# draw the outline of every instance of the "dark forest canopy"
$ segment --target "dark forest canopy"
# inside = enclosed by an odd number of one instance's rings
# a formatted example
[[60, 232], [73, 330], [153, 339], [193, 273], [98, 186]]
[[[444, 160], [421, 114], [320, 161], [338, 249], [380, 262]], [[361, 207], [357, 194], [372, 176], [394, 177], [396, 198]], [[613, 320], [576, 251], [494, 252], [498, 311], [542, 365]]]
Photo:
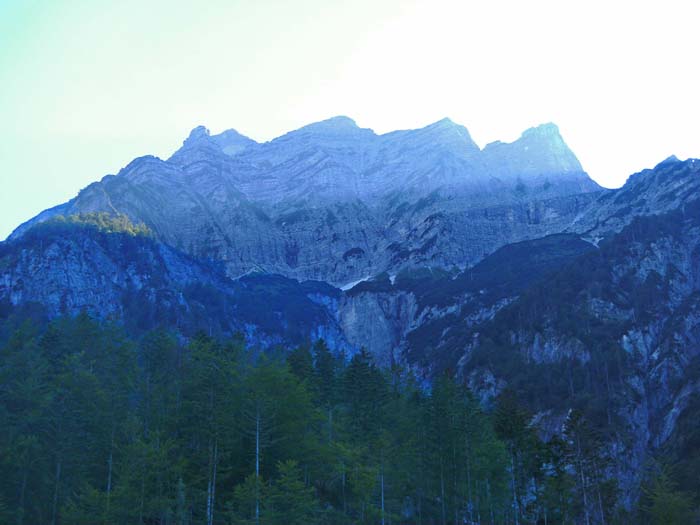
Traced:
[[467, 390], [447, 377], [438, 378], [429, 390], [420, 387], [405, 370], [379, 370], [364, 351], [348, 359], [332, 354], [322, 340], [276, 357], [247, 353], [241, 338], [217, 340], [201, 334], [184, 343], [166, 331], [154, 331], [134, 340], [120, 327], [81, 315], [44, 324], [12, 318], [3, 323], [0, 367], [0, 523], [33, 524], [327, 524], [360, 523], [429, 524], [484, 523], [689, 523], [692, 502], [662, 468], [650, 469], [650, 482], [639, 509], [629, 513], [617, 507], [616, 482], [605, 476], [607, 458], [599, 438], [579, 412], [571, 412], [564, 435], [544, 443], [530, 425], [530, 416], [513, 393], [503, 393], [492, 411], [485, 412]]

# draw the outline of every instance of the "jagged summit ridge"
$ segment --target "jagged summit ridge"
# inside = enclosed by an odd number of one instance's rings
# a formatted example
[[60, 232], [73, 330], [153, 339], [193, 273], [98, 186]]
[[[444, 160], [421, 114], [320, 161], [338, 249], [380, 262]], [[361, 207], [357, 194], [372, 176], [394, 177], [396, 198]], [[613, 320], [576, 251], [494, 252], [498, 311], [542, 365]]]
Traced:
[[552, 137], [557, 138], [561, 138], [559, 127], [555, 123], [551, 122], [547, 122], [527, 129], [521, 134], [521, 138], [529, 136]]
[[665, 166], [682, 162], [676, 155], [671, 155], [656, 165], [654, 169], [656, 169]]
[[16, 238], [32, 224], [57, 215], [99, 211], [126, 214], [136, 223], [145, 223], [159, 239], [196, 257], [224, 261], [230, 276], [237, 276], [259, 267], [291, 277], [322, 280], [341, 285], [377, 273], [419, 264], [448, 267], [469, 265], [503, 244], [564, 229], [600, 189], [584, 171], [553, 125], [539, 126], [511, 144], [496, 144], [480, 150], [465, 127], [445, 118], [418, 129], [378, 134], [345, 116], [337, 116], [296, 129], [268, 142], [259, 143], [232, 129], [214, 135], [204, 126], [196, 126], [169, 160], [142, 156], [115, 175], [88, 186], [66, 205], [39, 215], [12, 233]]
[[518, 140], [510, 143], [499, 141], [492, 142], [481, 148], [475, 143], [466, 127], [457, 123], [448, 117], [443, 118], [420, 128], [392, 131], [380, 134], [375, 133], [372, 129], [359, 127], [354, 119], [344, 115], [338, 115], [314, 123], [308, 124], [279, 136], [266, 143], [260, 144], [232, 128], [215, 135], [204, 125], [197, 125], [183, 142], [184, 147], [210, 140], [223, 146], [236, 142], [247, 145], [256, 144], [264, 146], [269, 144], [292, 141], [300, 137], [320, 139], [331, 137], [343, 139], [357, 136], [383, 144], [408, 136], [418, 137], [427, 143], [439, 143], [451, 139], [463, 143], [466, 150], [488, 151], [504, 146], [523, 145], [526, 149], [536, 145], [543, 148], [552, 147], [562, 150], [569, 150], [556, 124], [551, 122], [532, 127], [524, 131]]
[[183, 142], [182, 147], [175, 152], [168, 160], [179, 163], [191, 161], [199, 157], [199, 152], [215, 156], [221, 153], [230, 156], [236, 156], [250, 146], [258, 143], [233, 129], [226, 130], [216, 135], [211, 135], [210, 130], [201, 124], [192, 129], [189, 135]]
[[183, 142], [183, 146], [189, 142], [198, 140], [205, 137], [210, 137], [210, 130], [203, 125], [199, 125], [192, 129], [187, 139]]

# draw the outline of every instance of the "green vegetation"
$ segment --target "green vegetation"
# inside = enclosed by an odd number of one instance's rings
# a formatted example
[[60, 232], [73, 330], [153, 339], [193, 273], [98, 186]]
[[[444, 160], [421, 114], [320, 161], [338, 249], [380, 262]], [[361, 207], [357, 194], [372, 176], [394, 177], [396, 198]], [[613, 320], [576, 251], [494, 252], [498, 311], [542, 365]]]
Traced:
[[668, 468], [662, 465], [656, 467], [655, 471], [651, 472], [643, 488], [643, 493], [640, 506], [643, 525], [683, 525], [695, 522], [697, 514], [694, 510], [693, 500], [691, 494], [679, 490], [669, 473]]
[[[380, 371], [363, 350], [347, 362], [331, 353], [323, 342], [297, 348], [282, 360], [248, 353], [239, 337], [220, 341], [200, 334], [184, 344], [168, 332], [154, 331], [134, 341], [120, 327], [81, 315], [40, 325], [9, 316], [0, 329], [6, 340], [0, 347], [0, 511], [3, 523], [112, 524], [334, 524], [579, 523], [586, 512], [613, 517], [615, 503], [602, 479], [591, 477], [604, 468], [604, 458], [584, 419], [572, 417], [566, 437], [545, 445], [529, 425], [530, 416], [511, 392], [502, 395], [492, 415], [483, 411], [468, 391], [447, 377], [436, 378], [430, 393], [402, 370]], [[585, 484], [579, 482], [580, 469], [585, 469]], [[582, 505], [584, 491], [592, 504]]]
[[104, 212], [92, 212], [90, 213], [84, 213], [68, 215], [57, 215], [46, 221], [35, 225], [32, 229], [60, 231], [76, 226], [91, 228], [104, 233], [123, 233], [131, 235], [140, 235], [151, 236], [152, 232], [145, 224], [141, 223], [134, 224], [125, 214], [115, 214]]

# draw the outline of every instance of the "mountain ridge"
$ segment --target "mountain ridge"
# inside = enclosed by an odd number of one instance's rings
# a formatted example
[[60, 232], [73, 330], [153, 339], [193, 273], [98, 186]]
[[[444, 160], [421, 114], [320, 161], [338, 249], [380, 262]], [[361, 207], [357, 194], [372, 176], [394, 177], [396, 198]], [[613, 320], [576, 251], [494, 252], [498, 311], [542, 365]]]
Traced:
[[[553, 144], [535, 141], [537, 147], [522, 146], [522, 138], [502, 147], [502, 153], [478, 149], [465, 128], [446, 118], [419, 129], [399, 131], [378, 135], [346, 117], [335, 117], [294, 130], [267, 143], [258, 143], [233, 130], [213, 135], [202, 125], [193, 129], [181, 147], [167, 161], [147, 155], [131, 162], [117, 174], [90, 185], [60, 209], [46, 211], [19, 227], [8, 238], [20, 237], [27, 228], [60, 212], [66, 214], [93, 212], [124, 213], [136, 222], [144, 222], [163, 241], [196, 256], [224, 261], [230, 276], [235, 277], [257, 267], [298, 279], [321, 279], [339, 286], [382, 271], [396, 271], [405, 266], [430, 263], [445, 266], [470, 264], [505, 243], [559, 231], [601, 190], [584, 172], [553, 126], [532, 133], [555, 137]], [[436, 231], [461, 231], [455, 246]], [[502, 233], [497, 233], [502, 215], [515, 217]], [[464, 220], [473, 225], [465, 230]]]

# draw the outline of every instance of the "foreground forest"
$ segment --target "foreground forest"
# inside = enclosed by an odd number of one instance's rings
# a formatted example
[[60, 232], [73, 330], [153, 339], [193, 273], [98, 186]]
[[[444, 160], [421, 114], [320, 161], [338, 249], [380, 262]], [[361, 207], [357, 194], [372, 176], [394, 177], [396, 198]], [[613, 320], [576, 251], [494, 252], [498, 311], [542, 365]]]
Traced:
[[674, 487], [669, 467], [661, 462], [649, 465], [647, 480], [638, 508], [626, 511], [618, 507], [616, 482], [606, 477], [607, 452], [582, 414], [570, 412], [564, 436], [544, 442], [530, 425], [531, 417], [511, 391], [501, 394], [494, 406], [482, 407], [467, 389], [444, 376], [428, 387], [415, 381], [407, 370], [379, 370], [364, 350], [351, 358], [333, 355], [322, 340], [293, 350], [262, 354], [245, 348], [241, 338], [219, 340], [200, 334], [186, 342], [165, 331], [152, 331], [139, 338], [129, 337], [118, 324], [94, 321], [85, 314], [46, 322], [24, 319], [32, 316], [11, 314], [0, 327], [0, 523], [31, 524], [338, 524], [349, 523], [437, 524], [692, 523], [695, 501]]

